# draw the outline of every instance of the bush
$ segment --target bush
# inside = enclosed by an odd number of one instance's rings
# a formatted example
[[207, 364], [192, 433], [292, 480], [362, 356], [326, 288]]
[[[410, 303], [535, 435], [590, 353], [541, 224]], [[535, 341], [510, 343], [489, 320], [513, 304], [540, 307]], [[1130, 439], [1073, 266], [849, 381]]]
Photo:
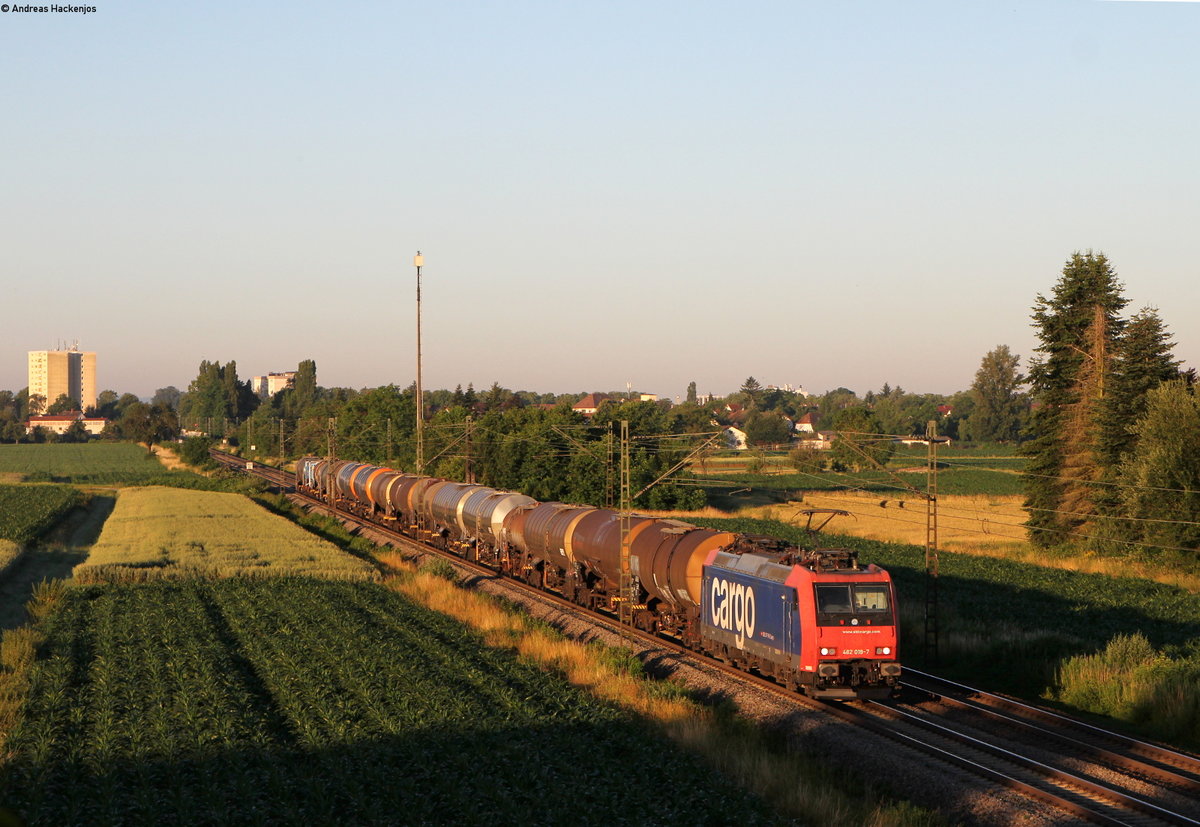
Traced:
[[192, 437], [184, 440], [179, 449], [179, 456], [182, 461], [191, 466], [199, 468], [212, 468], [217, 466], [212, 459], [209, 451], [214, 441], [201, 437]]
[[825, 459], [817, 449], [802, 445], [788, 452], [788, 460], [796, 471], [803, 474], [808, 473], [817, 473], [823, 470], [825, 466]]
[[765, 453], [761, 450], [757, 449], [753, 449], [747, 452], [747, 457], [745, 465], [746, 472], [750, 474], [759, 474], [763, 471], [766, 462]]
[[419, 570], [424, 573], [441, 578], [453, 583], [457, 583], [459, 579], [458, 570], [448, 561], [441, 558], [429, 558], [419, 566]]
[[1142, 633], [1116, 635], [1099, 653], [1068, 658], [1059, 667], [1057, 699], [1076, 708], [1141, 725], [1157, 736], [1195, 744], [1200, 742], [1200, 661], [1194, 656], [1175, 659], [1155, 649]]

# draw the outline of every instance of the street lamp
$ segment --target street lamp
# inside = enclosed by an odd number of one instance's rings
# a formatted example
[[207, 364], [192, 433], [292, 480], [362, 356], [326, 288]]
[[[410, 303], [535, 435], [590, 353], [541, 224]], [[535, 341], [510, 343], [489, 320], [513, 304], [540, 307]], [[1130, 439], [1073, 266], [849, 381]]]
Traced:
[[424, 473], [423, 416], [423, 400], [421, 367], [422, 363], [421, 352], [421, 269], [423, 265], [423, 257], [419, 250], [414, 257], [413, 263], [416, 269], [416, 415], [415, 425], [416, 431], [416, 472], [419, 476]]

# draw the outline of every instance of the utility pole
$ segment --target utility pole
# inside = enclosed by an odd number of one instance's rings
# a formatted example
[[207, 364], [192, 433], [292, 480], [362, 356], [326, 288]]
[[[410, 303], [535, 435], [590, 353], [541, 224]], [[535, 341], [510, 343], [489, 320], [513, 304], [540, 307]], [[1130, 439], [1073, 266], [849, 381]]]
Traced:
[[414, 258], [414, 265], [416, 269], [416, 397], [416, 430], [415, 434], [416, 444], [416, 473], [421, 476], [424, 472], [423, 405], [422, 377], [421, 326], [421, 269], [423, 265], [423, 257], [419, 250]]
[[[334, 460], [335, 454], [336, 418], [330, 417], [327, 422], [327, 450], [326, 461], [331, 465]], [[336, 497], [335, 493], [336, 483], [331, 468], [328, 477], [330, 485], [327, 494], [329, 503], [336, 513]]]
[[926, 434], [928, 449], [928, 458], [926, 504], [925, 579], [925, 659], [927, 664], [936, 666], [938, 662], [938, 525], [937, 498], [938, 494], [937, 433], [937, 420], [930, 420], [927, 424]]
[[614, 502], [614, 427], [615, 423], [611, 421], [606, 435], [605, 490], [605, 507], [609, 509], [613, 508]]
[[635, 586], [631, 568], [630, 534], [632, 514], [630, 440], [628, 420], [622, 420], [620, 426], [621, 451], [620, 466], [620, 572], [618, 618], [622, 624], [632, 627], [634, 615], [633, 605], [635, 596]]
[[282, 465], [284, 458], [284, 420], [280, 417], [278, 421], [279, 429], [279, 464]]
[[465, 483], [472, 484], [476, 483], [472, 460], [472, 439], [473, 417], [468, 415], [465, 421]]

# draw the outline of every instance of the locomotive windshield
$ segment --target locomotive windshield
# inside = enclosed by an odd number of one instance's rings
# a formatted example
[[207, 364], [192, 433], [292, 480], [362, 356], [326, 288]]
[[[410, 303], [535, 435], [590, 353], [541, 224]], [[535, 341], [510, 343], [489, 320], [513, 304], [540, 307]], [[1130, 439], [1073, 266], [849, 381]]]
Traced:
[[866, 584], [824, 584], [815, 586], [818, 620], [819, 625], [841, 625], [855, 618], [866, 624], [890, 625], [892, 621], [888, 588], [885, 583]]

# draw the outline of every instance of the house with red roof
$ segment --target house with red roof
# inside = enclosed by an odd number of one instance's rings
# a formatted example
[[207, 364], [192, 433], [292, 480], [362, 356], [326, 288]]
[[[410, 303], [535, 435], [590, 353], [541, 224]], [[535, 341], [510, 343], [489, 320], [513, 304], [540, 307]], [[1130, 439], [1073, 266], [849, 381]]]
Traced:
[[817, 415], [813, 412], [806, 413], [795, 422], [794, 430], [798, 432], [815, 433], [815, 426], [817, 423]]
[[589, 417], [594, 415], [602, 403], [608, 399], [608, 395], [601, 393], [590, 393], [572, 406], [572, 410], [585, 416]]
[[75, 422], [82, 422], [84, 428], [89, 434], [98, 435], [102, 432], [108, 421], [105, 417], [85, 417], [82, 411], [70, 411], [60, 414], [38, 415], [32, 415], [26, 423], [27, 433], [31, 433], [35, 427], [40, 427], [47, 431], [63, 435]]

